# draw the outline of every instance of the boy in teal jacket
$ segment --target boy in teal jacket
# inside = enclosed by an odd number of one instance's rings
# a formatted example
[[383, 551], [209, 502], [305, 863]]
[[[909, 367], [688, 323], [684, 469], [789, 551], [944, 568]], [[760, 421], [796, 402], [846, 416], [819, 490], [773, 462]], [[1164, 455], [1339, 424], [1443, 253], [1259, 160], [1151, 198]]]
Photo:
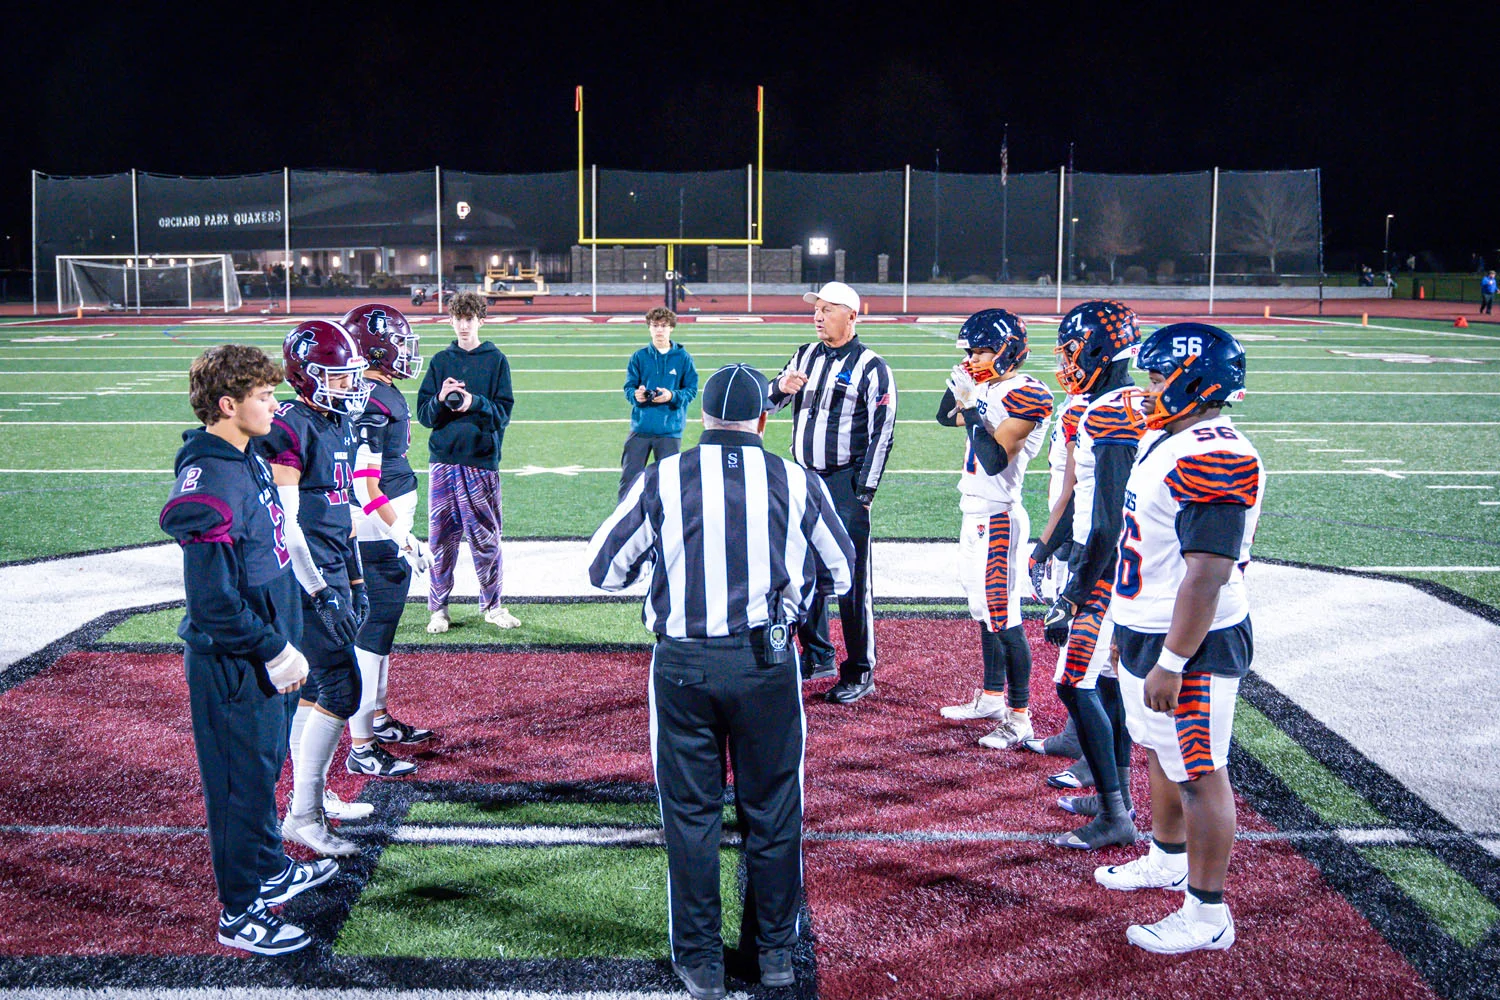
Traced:
[[617, 496], [622, 499], [633, 481], [645, 468], [651, 455], [657, 461], [678, 452], [688, 407], [698, 392], [698, 376], [692, 359], [685, 348], [671, 340], [676, 323], [676, 314], [665, 307], [656, 307], [646, 315], [652, 343], [636, 351], [630, 359], [623, 391], [632, 408], [631, 430], [622, 450], [622, 472]]

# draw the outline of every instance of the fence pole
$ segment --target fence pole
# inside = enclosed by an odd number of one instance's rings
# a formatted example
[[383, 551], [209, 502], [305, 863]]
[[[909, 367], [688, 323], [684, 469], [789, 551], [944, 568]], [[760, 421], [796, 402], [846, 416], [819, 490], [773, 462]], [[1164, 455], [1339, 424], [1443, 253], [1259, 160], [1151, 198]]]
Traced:
[[591, 264], [592, 312], [598, 313], [597, 267], [597, 164], [593, 164], [591, 171]]
[[1219, 168], [1213, 169], [1212, 190], [1211, 225], [1211, 239], [1209, 261], [1209, 287], [1208, 310], [1209, 316], [1214, 314], [1216, 276], [1217, 225], [1218, 211], [1219, 181]]
[[31, 279], [33, 298], [33, 315], [39, 315], [38, 284], [38, 225], [37, 202], [37, 181], [38, 173], [34, 168], [31, 172], [32, 188], [31, 197], [32, 219], [32, 258]]
[[442, 315], [444, 307], [443, 296], [441, 218], [442, 207], [441, 196], [441, 171], [440, 166], [435, 166], [435, 230], [436, 250], [435, 257], [437, 285], [438, 315]]
[[911, 177], [911, 167], [908, 163], [905, 168], [903, 243], [902, 272], [903, 276], [902, 287], [902, 314], [907, 314], [908, 308], [909, 253]]
[[190, 311], [193, 307], [192, 274], [193, 260], [190, 256], [187, 260], [187, 282], [186, 286], [187, 290], [187, 307]]
[[[132, 263], [132, 275], [137, 300], [136, 305], [137, 314], [141, 314], [141, 302], [139, 278], [139, 262], [140, 250], [139, 246], [138, 205], [138, 174], [136, 168], [131, 168], [132, 192], [132, 211], [133, 253], [135, 258]], [[129, 286], [129, 280], [126, 284], [127, 291]]]
[[[755, 235], [754, 230], [754, 164], [747, 166], [747, 241], [752, 241]], [[746, 246], [747, 262], [747, 314], [753, 312], [753, 242], [747, 242]]]
[[1063, 277], [1062, 273], [1064, 245], [1065, 189], [1067, 169], [1065, 165], [1059, 167], [1057, 256], [1056, 271], [1056, 298], [1055, 311], [1061, 315]]
[[283, 167], [283, 196], [284, 206], [283, 210], [284, 230], [284, 273], [286, 302], [285, 311], [286, 316], [291, 314], [291, 278], [292, 266], [290, 232], [289, 191], [289, 167]]

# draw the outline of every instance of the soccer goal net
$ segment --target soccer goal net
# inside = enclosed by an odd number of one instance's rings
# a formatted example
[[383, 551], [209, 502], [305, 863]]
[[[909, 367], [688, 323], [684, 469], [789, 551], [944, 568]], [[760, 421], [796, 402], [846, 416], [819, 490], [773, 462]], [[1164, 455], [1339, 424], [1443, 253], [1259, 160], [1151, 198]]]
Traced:
[[181, 309], [231, 312], [242, 307], [242, 298], [230, 254], [181, 257], [116, 255], [112, 256], [58, 256], [57, 261], [59, 313], [81, 309], [100, 310]]

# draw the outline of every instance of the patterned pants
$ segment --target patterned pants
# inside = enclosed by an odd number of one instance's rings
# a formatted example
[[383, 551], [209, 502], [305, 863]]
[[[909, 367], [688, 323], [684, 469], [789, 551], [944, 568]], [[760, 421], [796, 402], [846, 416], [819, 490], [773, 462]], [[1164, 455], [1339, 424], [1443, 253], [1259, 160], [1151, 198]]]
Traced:
[[434, 462], [430, 465], [429, 520], [429, 543], [434, 559], [429, 578], [429, 610], [434, 612], [447, 606], [454, 579], [454, 569], [461, 541], [466, 539], [470, 546], [480, 587], [480, 605], [485, 612], [499, 604], [503, 579], [503, 562], [500, 545], [502, 528], [502, 497], [498, 472], [465, 466]]

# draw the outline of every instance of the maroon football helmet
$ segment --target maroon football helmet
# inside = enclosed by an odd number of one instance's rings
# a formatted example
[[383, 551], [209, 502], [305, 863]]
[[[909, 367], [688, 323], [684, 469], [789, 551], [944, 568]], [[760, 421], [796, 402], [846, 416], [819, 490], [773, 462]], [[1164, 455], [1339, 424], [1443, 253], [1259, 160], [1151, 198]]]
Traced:
[[352, 309], [342, 320], [342, 324], [354, 339], [356, 345], [373, 370], [380, 371], [393, 378], [412, 378], [420, 372], [422, 360], [419, 351], [419, 338], [401, 312], [393, 307], [379, 303], [368, 303]]
[[[285, 338], [283, 348], [287, 381], [302, 398], [325, 410], [353, 415], [363, 412], [373, 386], [362, 377], [367, 364], [349, 333], [339, 324], [321, 320], [311, 320], [298, 325]], [[332, 379], [345, 374], [350, 376], [348, 388], [335, 388], [329, 384]]]

